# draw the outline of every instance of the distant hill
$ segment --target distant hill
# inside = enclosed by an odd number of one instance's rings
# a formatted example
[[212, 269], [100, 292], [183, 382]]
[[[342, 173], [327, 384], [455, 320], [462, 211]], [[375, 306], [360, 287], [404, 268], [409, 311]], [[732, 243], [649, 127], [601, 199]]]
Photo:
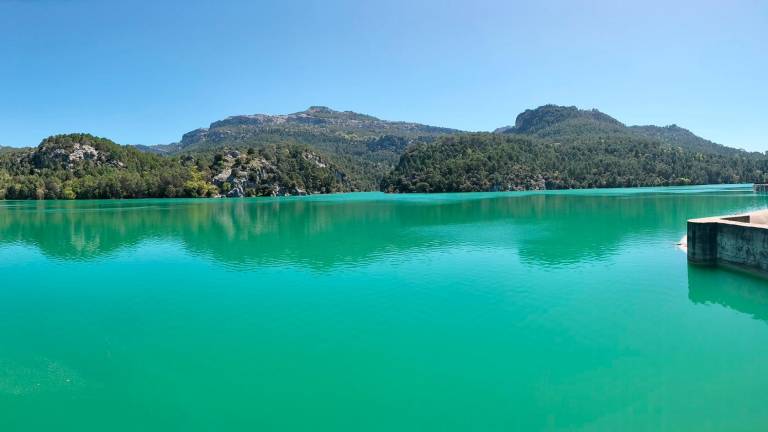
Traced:
[[337, 111], [321, 106], [313, 106], [304, 111], [285, 115], [268, 115], [262, 114], [233, 116], [213, 123], [207, 128], [198, 129], [184, 134], [179, 145], [179, 150], [191, 150], [215, 146], [258, 145], [288, 138], [300, 141], [305, 140], [307, 144], [323, 143], [327, 140], [345, 140], [374, 141], [384, 136], [396, 136], [408, 139], [456, 133], [456, 130], [406, 122], [382, 120], [372, 116], [348, 111]]
[[209, 128], [201, 128], [184, 134], [180, 142], [167, 145], [137, 147], [143, 151], [159, 154], [176, 155], [232, 149], [262, 148], [269, 145], [294, 144], [307, 146], [331, 158], [349, 174], [370, 189], [376, 189], [381, 178], [390, 171], [408, 145], [417, 141], [429, 141], [439, 136], [461, 132], [457, 130], [408, 122], [383, 120], [369, 115], [346, 111], [338, 111], [322, 106], [313, 106], [304, 111], [283, 115], [270, 115], [262, 114], [233, 116], [210, 124]]
[[496, 133], [508, 133], [531, 134], [542, 136], [548, 136], [573, 129], [589, 128], [595, 130], [620, 130], [625, 127], [621, 122], [597, 110], [581, 110], [574, 106], [569, 107], [553, 105], [545, 105], [538, 108], [527, 110], [517, 116], [514, 127], [509, 126], [497, 129]]
[[664, 142], [670, 145], [677, 146], [688, 150], [709, 153], [725, 155], [731, 156], [736, 155], [745, 155], [746, 151], [718, 144], [700, 137], [694, 134], [688, 130], [673, 124], [668, 126], [663, 127], [650, 125], [646, 126], [630, 126], [630, 130], [637, 133], [652, 139], [656, 139]]
[[20, 149], [15, 147], [1, 146], [0, 147], [0, 154], [8, 153], [10, 152], [19, 151]]
[[[496, 133], [530, 135], [541, 138], [562, 139], [577, 139], [585, 137], [589, 138], [599, 136], [605, 139], [612, 137], [626, 137], [645, 138], [696, 152], [733, 156], [737, 155], [746, 156], [749, 152], [715, 143], [697, 136], [688, 130], [673, 124], [669, 126], [627, 126], [614, 118], [595, 109], [583, 110], [573, 106], [544, 105], [538, 108], [527, 110], [517, 116], [514, 126], [507, 126], [495, 130]], [[751, 156], [760, 156], [757, 152]]]
[[120, 146], [109, 140], [86, 134], [54, 135], [45, 139], [35, 148], [26, 148], [0, 155], [0, 198], [17, 199], [135, 198], [144, 197], [166, 196], [173, 191], [173, 196], [182, 195], [185, 185], [192, 185], [193, 176], [191, 170], [174, 160], [141, 152], [130, 146]]
[[282, 196], [354, 191], [421, 192], [490, 191], [612, 187], [655, 186], [768, 181], [768, 156], [715, 144], [677, 126], [629, 126], [598, 110], [584, 110], [571, 106], [547, 105], [518, 114], [513, 125], [484, 133], [472, 133], [415, 123], [382, 120], [369, 115], [317, 106], [295, 114], [235, 116], [211, 123], [210, 127], [185, 133], [179, 143], [151, 146], [125, 146], [87, 134], [58, 135], [46, 138], [35, 148], [0, 148], [0, 199], [70, 199], [93, 198]]
[[463, 134], [440, 138], [431, 143], [419, 143], [406, 150], [395, 169], [382, 181], [381, 189], [393, 192], [436, 192], [654, 186], [718, 183], [764, 182], [767, 178], [768, 160], [765, 155], [730, 148], [702, 139], [679, 127], [628, 127], [616, 119], [596, 110], [581, 110], [575, 107], [547, 105], [518, 114], [515, 125], [497, 129], [495, 133]]
[[155, 154], [160, 155], [170, 155], [175, 153], [180, 150], [180, 145], [176, 143], [172, 144], [146, 145], [133, 145], [136, 149], [143, 152]]
[[292, 144], [272, 145], [242, 153], [234, 151], [223, 153], [202, 153], [196, 156], [168, 157], [142, 152], [131, 146], [121, 146], [107, 139], [85, 134], [56, 135], [45, 139], [38, 146], [0, 154], [0, 199], [83, 199], [106, 198], [180, 197], [287, 195], [357, 191], [360, 186], [331, 161], [303, 146]]

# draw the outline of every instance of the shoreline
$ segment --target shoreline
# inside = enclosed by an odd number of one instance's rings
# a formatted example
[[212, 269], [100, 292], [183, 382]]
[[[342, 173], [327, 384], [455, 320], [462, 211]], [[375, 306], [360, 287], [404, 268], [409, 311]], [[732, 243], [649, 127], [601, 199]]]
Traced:
[[229, 197], [152, 197], [130, 198], [78, 199], [65, 200], [59, 199], [37, 199], [15, 200], [1, 199], [0, 203], [45, 202], [95, 202], [99, 201], [110, 202], [127, 201], [131, 202], [138, 201], [160, 200], [169, 201], [203, 201], [220, 202], [254, 200], [260, 200], [287, 201], [317, 199], [324, 197], [375, 195], [391, 197], [422, 197], [511, 196], [546, 195], [560, 195], [577, 194], [588, 192], [600, 194], [657, 192], [672, 191], [689, 192], [700, 188], [703, 193], [709, 188], [716, 189], [711, 192], [724, 189], [752, 191], [753, 183], [727, 183], [725, 184], [711, 184], [672, 186], [651, 186], [596, 188], [566, 189], [548, 189], [513, 191], [481, 191], [459, 192], [431, 192], [425, 193], [365, 191], [341, 192], [299, 195], [260, 196], [235, 198]]

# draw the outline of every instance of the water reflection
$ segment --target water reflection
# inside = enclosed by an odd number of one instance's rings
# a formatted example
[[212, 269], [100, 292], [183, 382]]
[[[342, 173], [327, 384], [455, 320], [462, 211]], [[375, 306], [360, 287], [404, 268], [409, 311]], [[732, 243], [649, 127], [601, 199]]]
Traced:
[[744, 272], [713, 267], [705, 267], [689, 265], [688, 276], [689, 299], [696, 304], [717, 304], [742, 313], [747, 314], [758, 320], [768, 321], [768, 279], [760, 277]]
[[48, 257], [64, 260], [88, 260], [99, 259], [148, 240], [181, 242], [187, 251], [240, 268], [248, 268], [255, 265], [299, 265], [319, 269], [371, 261], [384, 254], [429, 250], [464, 245], [515, 250], [523, 261], [535, 265], [560, 265], [604, 258], [616, 252], [627, 239], [651, 236], [669, 236], [670, 243], [685, 232], [685, 219], [753, 208], [765, 204], [765, 198], [742, 190], [688, 193], [677, 190], [617, 193], [593, 192], [414, 196], [395, 196], [380, 194], [362, 194], [296, 199], [90, 201], [82, 202], [6, 202], [0, 205], [0, 246], [16, 242], [37, 247]]

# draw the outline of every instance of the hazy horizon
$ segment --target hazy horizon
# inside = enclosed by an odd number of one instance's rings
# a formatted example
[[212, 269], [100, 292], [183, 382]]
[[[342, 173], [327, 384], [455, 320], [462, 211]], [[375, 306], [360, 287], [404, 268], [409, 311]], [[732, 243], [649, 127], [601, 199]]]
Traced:
[[91, 0], [37, 1], [0, 0], [0, 54], [8, 63], [0, 72], [0, 146], [35, 146], [48, 135], [84, 131], [125, 144], [165, 144], [179, 141], [182, 134], [234, 114], [290, 114], [316, 104], [368, 114], [387, 120], [409, 121], [470, 131], [488, 131], [513, 123], [518, 113], [548, 103], [600, 110], [628, 125], [679, 125], [706, 139], [732, 147], [755, 151], [768, 150], [764, 127], [768, 89], [763, 82], [767, 68], [768, 5], [746, 0], [728, 3], [683, 1], [672, 5], [657, 1], [629, 4], [606, 2], [522, 2], [396, 1], [368, 4], [346, 1], [257, 2], [136, 2], [107, 4]]

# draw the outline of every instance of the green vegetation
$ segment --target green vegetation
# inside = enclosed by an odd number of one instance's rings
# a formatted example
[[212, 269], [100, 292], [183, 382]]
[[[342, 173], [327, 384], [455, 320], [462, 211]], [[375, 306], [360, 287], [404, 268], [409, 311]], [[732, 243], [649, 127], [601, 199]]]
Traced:
[[548, 105], [535, 110], [529, 110], [518, 116], [515, 126], [499, 129], [495, 133], [465, 134], [440, 138], [436, 142], [416, 144], [407, 150], [394, 170], [382, 181], [381, 189], [390, 192], [440, 192], [655, 186], [752, 182], [764, 182], [768, 177], [768, 159], [765, 155], [728, 148], [702, 139], [681, 128], [628, 128], [616, 120], [596, 110], [586, 111], [574, 108]]
[[680, 185], [718, 183], [765, 182], [768, 178], [768, 156], [718, 145], [677, 126], [627, 126], [600, 111], [548, 105], [519, 114], [514, 126], [501, 128], [492, 133], [468, 133], [412, 123], [386, 121], [358, 113], [334, 111], [324, 107], [313, 107], [303, 112], [279, 116], [257, 115], [231, 117], [184, 135], [180, 143], [158, 146], [120, 146], [109, 140], [85, 134], [60, 135], [47, 138], [37, 147], [20, 149], [0, 148], [0, 199], [77, 199], [154, 197], [277, 196], [372, 190], [392, 192], [446, 192]]
[[296, 144], [266, 145], [258, 149], [250, 148], [244, 151], [234, 150], [219, 150], [198, 153], [194, 156], [185, 156], [181, 159], [191, 159], [203, 164], [213, 183], [218, 186], [221, 194], [232, 197], [269, 196], [318, 194], [361, 190], [361, 184], [347, 175], [334, 161], [307, 146]]
[[298, 113], [271, 116], [263, 114], [236, 116], [212, 123], [209, 128], [198, 129], [183, 135], [181, 142], [177, 144], [148, 147], [144, 150], [173, 155], [194, 155], [202, 151], [229, 149], [264, 148], [268, 146], [290, 145], [307, 146], [333, 160], [337, 166], [365, 190], [376, 190], [382, 178], [394, 167], [406, 146], [417, 141], [432, 141], [435, 137], [460, 132], [456, 130], [405, 122], [394, 122], [382, 120], [372, 116], [346, 111], [341, 113], [319, 105]]
[[120, 146], [109, 140], [86, 134], [71, 134], [48, 137], [36, 148], [4, 152], [0, 157], [0, 199], [109, 199], [114, 198], [177, 197], [249, 196], [324, 193], [357, 190], [358, 185], [352, 181], [332, 163], [304, 146], [290, 144], [272, 145], [242, 153], [235, 151], [202, 151], [193, 156], [166, 157], [140, 151], [130, 146]]
[[[721, 145], [697, 136], [688, 130], [673, 124], [665, 127], [653, 126], [631, 126], [629, 129], [648, 138], [662, 141], [671, 145], [681, 147], [696, 152], [712, 153], [727, 156], [744, 156], [745, 151]], [[751, 156], [759, 156], [756, 153]]]
[[0, 198], [13, 199], [73, 199], [199, 196], [191, 187], [194, 181], [194, 167], [185, 166], [175, 159], [161, 157], [141, 152], [131, 147], [118, 145], [109, 140], [85, 134], [56, 135], [45, 139], [36, 149], [25, 149], [5, 153], [0, 156]]

